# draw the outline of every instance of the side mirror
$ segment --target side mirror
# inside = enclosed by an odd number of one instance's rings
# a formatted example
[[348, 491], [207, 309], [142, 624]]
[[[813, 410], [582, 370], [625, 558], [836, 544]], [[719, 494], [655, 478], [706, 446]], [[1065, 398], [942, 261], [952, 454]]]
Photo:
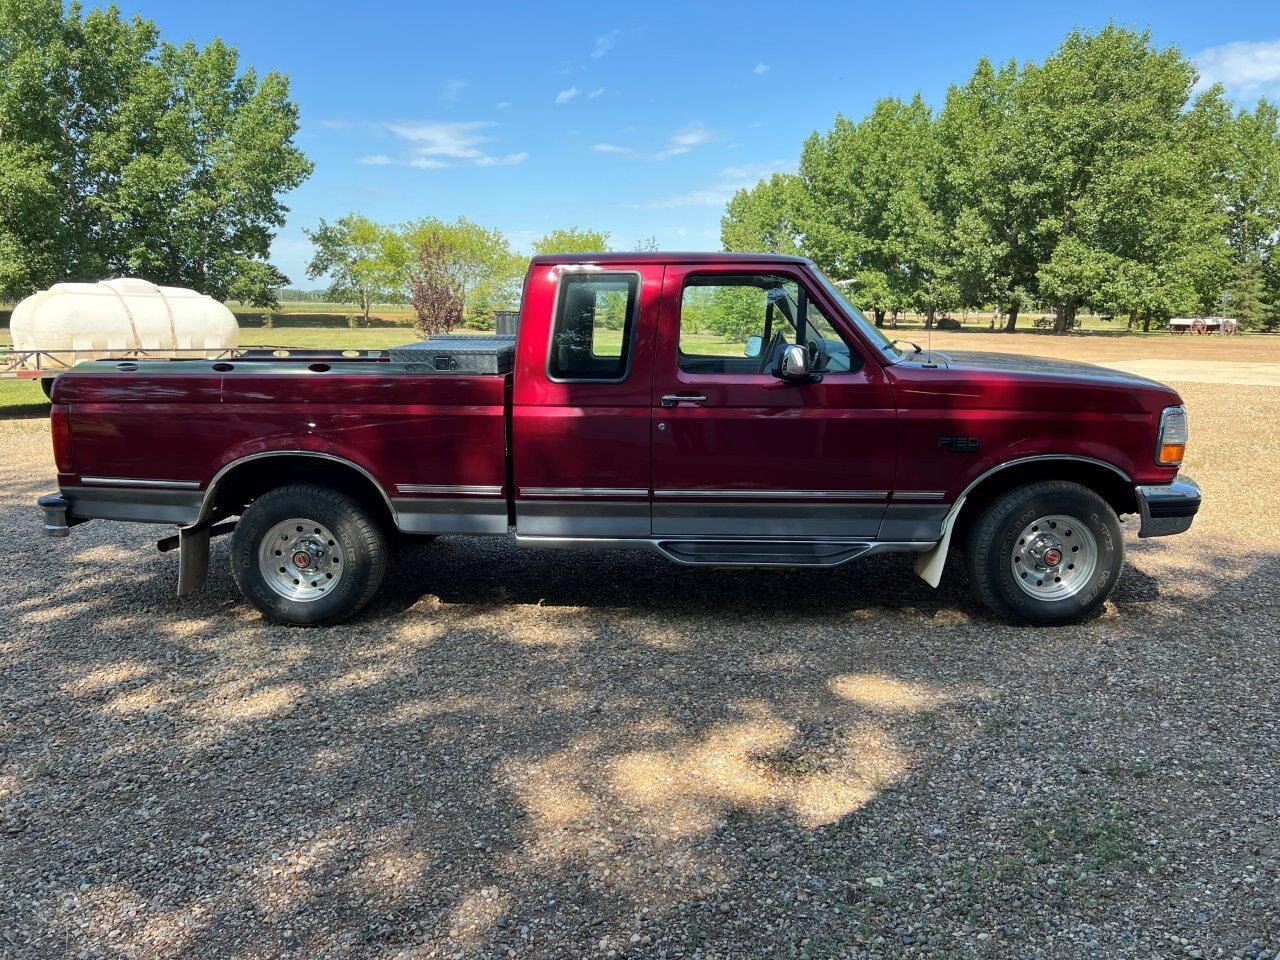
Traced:
[[809, 368], [808, 355], [804, 347], [794, 344], [784, 346], [778, 355], [777, 362], [772, 372], [773, 376], [785, 381], [795, 383], [811, 382], [815, 379]]
[[744, 356], [748, 358], [759, 358], [763, 349], [763, 338], [759, 335], [751, 335], [746, 340], [743, 352]]

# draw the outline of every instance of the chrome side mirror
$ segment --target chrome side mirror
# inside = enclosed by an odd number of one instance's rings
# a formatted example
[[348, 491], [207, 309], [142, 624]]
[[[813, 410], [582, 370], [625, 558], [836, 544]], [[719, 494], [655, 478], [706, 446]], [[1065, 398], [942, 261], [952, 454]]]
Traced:
[[784, 347], [780, 353], [773, 375], [782, 380], [789, 382], [808, 382], [813, 379], [809, 366], [807, 351], [802, 346], [791, 344]]
[[760, 358], [763, 348], [763, 338], [759, 335], [752, 335], [746, 338], [743, 355], [748, 358]]

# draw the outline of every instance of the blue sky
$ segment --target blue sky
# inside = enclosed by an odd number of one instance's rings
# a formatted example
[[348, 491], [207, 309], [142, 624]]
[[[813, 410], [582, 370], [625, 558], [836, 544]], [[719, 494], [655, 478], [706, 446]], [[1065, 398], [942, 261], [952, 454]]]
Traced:
[[520, 250], [551, 228], [575, 225], [609, 230], [614, 248], [626, 249], [653, 235], [664, 249], [717, 249], [722, 206], [733, 190], [775, 170], [794, 169], [804, 137], [829, 126], [838, 111], [859, 118], [881, 96], [922, 94], [937, 106], [949, 83], [966, 79], [977, 57], [1041, 59], [1071, 27], [1096, 28], [1109, 21], [1152, 30], [1157, 43], [1178, 45], [1242, 101], [1280, 93], [1280, 3], [1272, 2], [1058, 3], [591, 3], [389, 3], [149, 0], [124, 0], [122, 8], [155, 19], [167, 39], [205, 42], [217, 35], [239, 47], [245, 64], [288, 72], [301, 112], [300, 145], [317, 166], [310, 180], [287, 199], [292, 212], [274, 247], [274, 261], [299, 286], [317, 286], [304, 277], [310, 250], [301, 230], [353, 209], [390, 223], [427, 215], [451, 219], [461, 215], [505, 231]]

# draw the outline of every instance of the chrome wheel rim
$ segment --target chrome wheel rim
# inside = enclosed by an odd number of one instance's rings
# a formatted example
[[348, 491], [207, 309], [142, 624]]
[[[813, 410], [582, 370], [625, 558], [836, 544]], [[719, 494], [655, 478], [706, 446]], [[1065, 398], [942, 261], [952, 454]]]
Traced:
[[1079, 593], [1090, 581], [1098, 565], [1098, 548], [1092, 532], [1078, 519], [1063, 515], [1049, 515], [1035, 520], [1026, 526], [1015, 540], [1010, 560], [1014, 581], [1028, 595], [1038, 600], [1051, 601], [1065, 600]]
[[291, 518], [275, 524], [262, 539], [259, 550], [259, 568], [266, 583], [274, 592], [287, 599], [302, 602], [315, 601], [332, 592], [344, 575], [347, 559], [336, 537], [321, 523], [305, 518]]

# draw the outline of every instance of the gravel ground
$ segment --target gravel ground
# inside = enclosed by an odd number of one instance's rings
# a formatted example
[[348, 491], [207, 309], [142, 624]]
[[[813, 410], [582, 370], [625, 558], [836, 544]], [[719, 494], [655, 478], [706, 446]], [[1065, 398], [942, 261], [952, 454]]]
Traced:
[[1129, 543], [1125, 576], [1102, 618], [1078, 627], [1035, 631], [991, 623], [969, 597], [957, 569], [933, 592], [911, 575], [909, 558], [884, 557], [825, 574], [684, 571], [642, 554], [518, 552], [505, 542], [447, 539], [402, 553], [389, 589], [366, 617], [346, 627], [303, 632], [264, 625], [235, 595], [222, 542], [211, 582], [196, 599], [174, 599], [175, 561], [154, 553], [154, 528], [90, 523], [62, 543], [38, 538], [34, 497], [52, 488], [47, 430], [39, 422], [0, 425], [0, 957], [74, 957], [1252, 957], [1280, 956], [1280, 647], [1274, 637], [1280, 578], [1280, 391], [1255, 387], [1185, 384], [1194, 430], [1188, 470], [1202, 481], [1208, 502], [1190, 535]]

